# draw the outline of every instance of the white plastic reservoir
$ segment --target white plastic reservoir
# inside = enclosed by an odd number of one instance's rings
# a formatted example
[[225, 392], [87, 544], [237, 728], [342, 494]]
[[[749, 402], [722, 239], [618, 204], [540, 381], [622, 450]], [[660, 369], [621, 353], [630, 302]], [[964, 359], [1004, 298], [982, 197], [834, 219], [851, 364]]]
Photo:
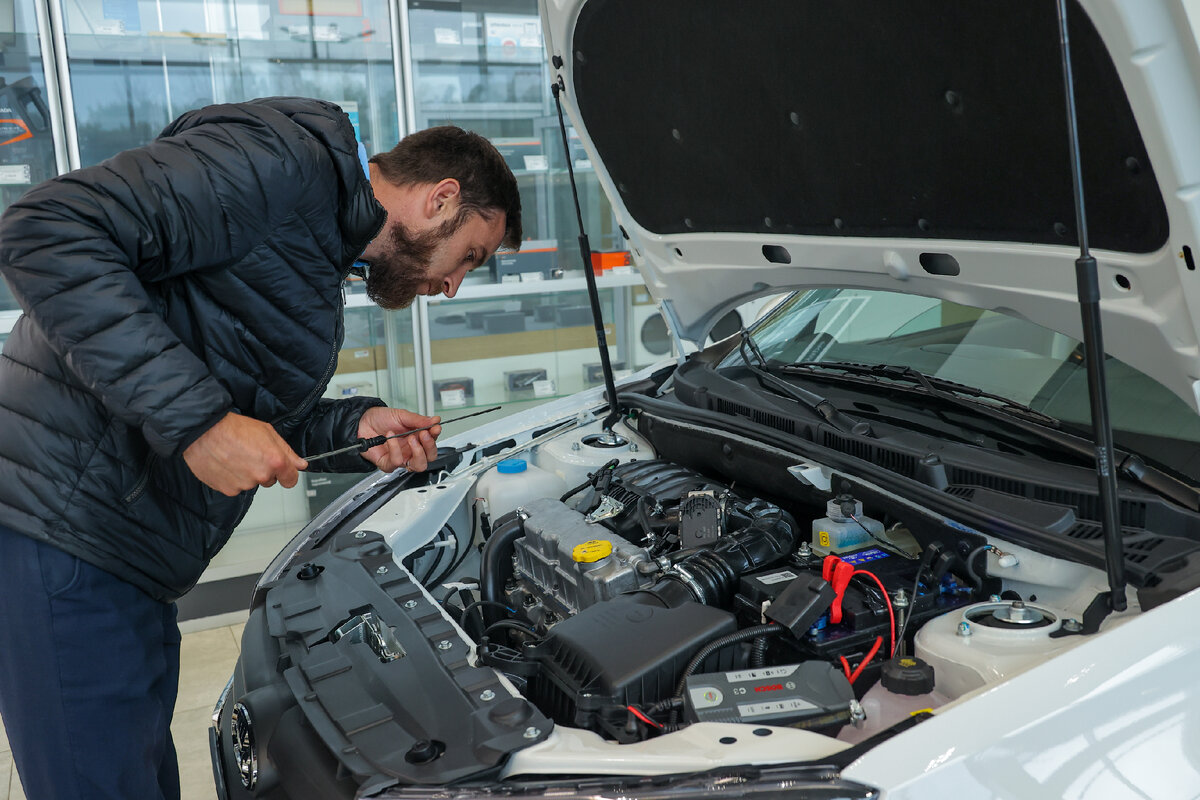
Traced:
[[552, 472], [539, 468], [523, 459], [514, 458], [501, 461], [480, 478], [477, 485], [478, 496], [484, 499], [490, 518], [494, 520], [500, 516], [539, 498], [560, 498], [569, 488], [564, 481]]

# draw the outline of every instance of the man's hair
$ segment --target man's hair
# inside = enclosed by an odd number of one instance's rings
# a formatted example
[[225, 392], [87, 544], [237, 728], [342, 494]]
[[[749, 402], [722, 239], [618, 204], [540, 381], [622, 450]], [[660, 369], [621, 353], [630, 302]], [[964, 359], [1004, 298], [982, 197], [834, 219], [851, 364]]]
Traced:
[[469, 211], [489, 217], [499, 210], [506, 214], [506, 227], [501, 246], [514, 250], [519, 249], [522, 238], [521, 202], [515, 177], [497, 149], [484, 136], [453, 126], [439, 126], [416, 132], [405, 137], [390, 151], [372, 156], [370, 162], [376, 164], [385, 179], [398, 186], [433, 184], [447, 178], [454, 178], [460, 185], [460, 219]]

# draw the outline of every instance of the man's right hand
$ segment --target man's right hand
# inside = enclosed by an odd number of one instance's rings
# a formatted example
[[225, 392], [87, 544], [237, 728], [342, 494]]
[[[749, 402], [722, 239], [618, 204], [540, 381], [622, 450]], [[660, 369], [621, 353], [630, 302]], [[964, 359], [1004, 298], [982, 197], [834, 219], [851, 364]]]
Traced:
[[230, 412], [189, 446], [183, 453], [184, 460], [194, 475], [212, 489], [231, 497], [259, 486], [270, 487], [277, 482], [288, 488], [295, 486], [298, 480], [298, 471], [307, 468], [307, 462], [296, 454], [271, 425], [245, 416]]

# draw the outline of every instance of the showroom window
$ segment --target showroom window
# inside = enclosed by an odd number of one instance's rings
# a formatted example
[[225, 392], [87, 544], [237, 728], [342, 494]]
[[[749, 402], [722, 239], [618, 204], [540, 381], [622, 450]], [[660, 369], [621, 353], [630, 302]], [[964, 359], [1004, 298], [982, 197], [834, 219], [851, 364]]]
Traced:
[[[500, 412], [446, 428], [448, 434], [602, 382], [567, 165], [575, 170], [583, 222], [590, 237], [611, 359], [620, 372], [645, 366], [669, 353], [664, 326], [636, 271], [587, 155], [567, 120], [568, 146], [563, 148], [535, 0], [47, 0], [17, 0], [9, 20], [0, 19], [3, 53], [1, 97], [31, 135], [0, 146], [0, 197], [6, 205], [33, 184], [68, 169], [95, 164], [125, 149], [149, 142], [176, 116], [194, 107], [274, 95], [316, 96], [345, 108], [370, 154], [389, 149], [405, 132], [442, 124], [456, 124], [490, 138], [514, 170], [522, 197], [525, 242], [518, 253], [502, 253], [467, 277], [456, 298], [422, 298], [410, 309], [386, 313], [367, 299], [360, 280], [347, 284], [345, 339], [326, 397], [376, 395], [392, 405], [450, 417], [499, 404]], [[321, 508], [362, 476], [306, 475], [297, 489], [262, 489], [231, 543], [213, 565], [220, 576], [250, 571]], [[13, 297], [0, 288], [0, 339], [6, 335], [19, 313]]]

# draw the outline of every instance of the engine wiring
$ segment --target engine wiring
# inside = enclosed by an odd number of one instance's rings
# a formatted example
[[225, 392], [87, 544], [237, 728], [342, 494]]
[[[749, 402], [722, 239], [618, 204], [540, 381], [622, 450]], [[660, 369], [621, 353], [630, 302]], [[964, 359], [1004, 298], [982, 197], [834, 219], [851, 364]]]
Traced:
[[862, 576], [870, 577], [878, 586], [881, 592], [888, 611], [891, 637], [891, 642], [890, 657], [894, 657], [896, 649], [897, 639], [897, 631], [893, 606], [890, 596], [885, 586], [880, 578], [872, 572], [861, 569], [857, 569], [852, 573], [851, 578]]

